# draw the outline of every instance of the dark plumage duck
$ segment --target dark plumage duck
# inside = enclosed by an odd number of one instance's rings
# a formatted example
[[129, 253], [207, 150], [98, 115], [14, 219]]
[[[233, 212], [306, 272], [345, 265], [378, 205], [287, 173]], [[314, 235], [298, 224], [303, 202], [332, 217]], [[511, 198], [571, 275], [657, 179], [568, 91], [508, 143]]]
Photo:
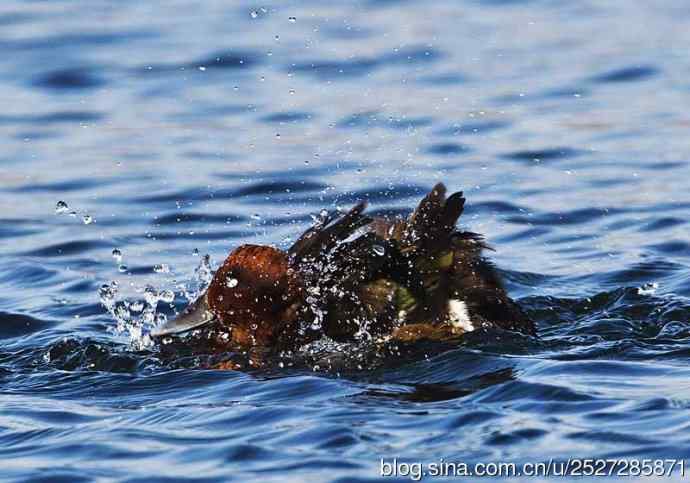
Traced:
[[231, 344], [237, 347], [294, 350], [305, 344], [326, 336], [341, 342], [371, 339], [410, 342], [422, 339], [448, 340], [479, 328], [496, 327], [531, 335], [535, 333], [534, 325], [517, 304], [507, 296], [493, 265], [481, 255], [486, 246], [480, 234], [456, 230], [456, 224], [463, 211], [465, 199], [460, 191], [446, 198], [446, 187], [439, 183], [422, 200], [414, 212], [407, 218], [372, 218], [364, 215], [365, 203], [360, 203], [342, 216], [326, 215], [301, 236], [289, 250], [283, 251], [268, 246], [244, 245], [232, 251], [216, 273], [206, 293], [177, 317], [153, 332], [154, 337], [173, 334], [214, 323], [229, 331]]

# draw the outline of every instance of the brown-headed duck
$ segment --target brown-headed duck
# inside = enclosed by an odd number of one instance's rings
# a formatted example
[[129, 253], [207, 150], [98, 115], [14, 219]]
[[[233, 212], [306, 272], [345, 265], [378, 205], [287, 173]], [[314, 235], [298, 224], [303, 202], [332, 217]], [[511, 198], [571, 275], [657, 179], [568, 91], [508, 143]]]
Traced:
[[325, 215], [286, 251], [269, 246], [243, 245], [233, 250], [217, 271], [205, 293], [175, 318], [153, 331], [153, 337], [169, 336], [212, 324], [229, 334], [228, 345], [245, 350], [260, 348], [264, 350], [295, 351], [302, 346], [325, 336], [341, 343], [365, 339], [410, 342], [420, 340], [449, 340], [480, 328], [496, 327], [529, 335], [535, 335], [534, 324], [517, 304], [509, 298], [493, 266], [481, 253], [487, 248], [481, 235], [456, 229], [457, 221], [463, 211], [465, 200], [461, 191], [446, 197], [446, 188], [440, 182], [427, 194], [409, 217], [373, 218], [364, 214], [366, 203], [360, 203], [342, 216]]

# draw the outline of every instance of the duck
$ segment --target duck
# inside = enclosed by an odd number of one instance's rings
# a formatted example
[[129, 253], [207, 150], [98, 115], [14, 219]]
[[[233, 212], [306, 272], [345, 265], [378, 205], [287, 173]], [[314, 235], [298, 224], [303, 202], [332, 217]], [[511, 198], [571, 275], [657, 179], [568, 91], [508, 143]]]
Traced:
[[373, 217], [365, 214], [367, 203], [363, 200], [345, 213], [325, 213], [286, 250], [270, 246], [245, 244], [233, 249], [215, 273], [206, 291], [178, 315], [152, 331], [151, 335], [158, 339], [212, 326], [224, 332], [229, 346], [244, 350], [293, 351], [324, 337], [340, 343], [369, 340], [402, 342], [461, 340], [463, 335], [476, 330], [496, 328], [536, 336], [535, 325], [521, 307], [508, 296], [495, 266], [483, 253], [490, 248], [480, 234], [456, 228], [467, 201], [461, 191], [448, 195], [444, 183], [438, 183], [423, 198], [409, 216]]

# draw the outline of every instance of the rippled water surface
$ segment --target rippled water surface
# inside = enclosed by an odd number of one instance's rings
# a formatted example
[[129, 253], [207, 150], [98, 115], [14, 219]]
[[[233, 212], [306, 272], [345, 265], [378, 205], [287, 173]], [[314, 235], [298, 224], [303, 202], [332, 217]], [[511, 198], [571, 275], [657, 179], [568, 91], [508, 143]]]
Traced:
[[[690, 167], [690, 55], [690, 7], [684, 2], [475, 0], [427, 2], [383, 1], [245, 3], [212, 0], [152, 2], [5, 0], [0, 6], [0, 239], [0, 477], [49, 481], [125, 480], [332, 481], [377, 479], [379, 457], [413, 461], [536, 461], [572, 457], [690, 457]], [[344, 207], [368, 197], [373, 212], [407, 210], [438, 180], [465, 192], [469, 202], [461, 224], [487, 236], [511, 293], [538, 323], [538, 339], [508, 334], [471, 338], [454, 350], [428, 350], [428, 357], [338, 375], [304, 368], [246, 372], [202, 370], [194, 358], [166, 358], [145, 339], [153, 319], [173, 314], [203, 283], [207, 253], [213, 270], [232, 246], [249, 241], [287, 246], [322, 208]], [[126, 301], [137, 315], [123, 322], [113, 315]], [[98, 289], [115, 281], [109, 313]]]

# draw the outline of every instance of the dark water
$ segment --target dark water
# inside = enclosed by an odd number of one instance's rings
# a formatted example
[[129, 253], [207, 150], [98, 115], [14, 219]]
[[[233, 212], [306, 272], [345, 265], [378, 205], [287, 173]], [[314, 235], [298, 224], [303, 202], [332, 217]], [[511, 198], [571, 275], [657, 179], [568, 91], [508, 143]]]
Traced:
[[[7, 1], [0, 4], [0, 160], [0, 477], [52, 481], [123, 480], [344, 481], [348, 478], [377, 479], [379, 457], [416, 461], [532, 461], [572, 457], [690, 458], [690, 182], [690, 55], [690, 7], [683, 2], [506, 0], [247, 3], [208, 0], [203, 2]], [[462, 224], [488, 236], [511, 293], [539, 323], [539, 340], [504, 334], [471, 340], [452, 351], [429, 350], [429, 359], [339, 375], [303, 368], [247, 373], [200, 370], [193, 360], [166, 360], [137, 333], [142, 318], [158, 316], [149, 310], [119, 324], [100, 302], [99, 287], [117, 281], [113, 312], [139, 300], [171, 297], [178, 309], [203, 276], [196, 269], [207, 252], [216, 265], [234, 245], [249, 241], [285, 245], [311, 223], [310, 215], [366, 197], [374, 210], [406, 210], [437, 180], [466, 192], [469, 205]], [[57, 201], [65, 201], [74, 215], [54, 213]], [[169, 302], [157, 301], [158, 313], [172, 314]]]

